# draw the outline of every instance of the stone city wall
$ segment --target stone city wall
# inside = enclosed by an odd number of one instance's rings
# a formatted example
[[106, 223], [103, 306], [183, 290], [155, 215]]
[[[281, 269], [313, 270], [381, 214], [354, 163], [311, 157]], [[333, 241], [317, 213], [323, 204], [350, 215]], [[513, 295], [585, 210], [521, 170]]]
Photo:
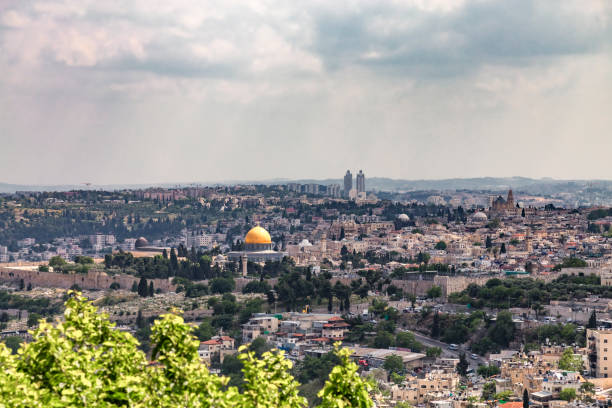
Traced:
[[[37, 270], [17, 269], [0, 267], [0, 282], [7, 283], [19, 283], [22, 278], [25, 285], [31, 284], [34, 287], [69, 288], [76, 284], [83, 289], [108, 289], [112, 283], [118, 283], [121, 289], [131, 289], [135, 281], [138, 285], [140, 278], [131, 275], [123, 274], [109, 275], [101, 271], [89, 271], [85, 274], [75, 273], [69, 274], [50, 272], [42, 272]], [[159, 289], [163, 292], [174, 291], [176, 286], [171, 283], [171, 279], [148, 279], [147, 282], [153, 281], [154, 289]]]

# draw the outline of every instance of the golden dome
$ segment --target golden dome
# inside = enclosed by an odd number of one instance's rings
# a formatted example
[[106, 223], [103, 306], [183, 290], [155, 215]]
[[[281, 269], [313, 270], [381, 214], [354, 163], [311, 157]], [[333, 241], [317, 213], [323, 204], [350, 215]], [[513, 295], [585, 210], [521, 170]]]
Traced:
[[269, 233], [263, 228], [259, 226], [254, 227], [246, 234], [245, 241], [246, 244], [271, 244], [271, 238]]

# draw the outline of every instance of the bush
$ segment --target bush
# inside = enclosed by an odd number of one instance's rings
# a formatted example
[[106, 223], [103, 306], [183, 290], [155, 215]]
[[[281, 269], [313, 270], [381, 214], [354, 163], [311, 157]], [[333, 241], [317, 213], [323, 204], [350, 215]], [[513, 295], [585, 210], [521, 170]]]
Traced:
[[210, 288], [212, 293], [218, 293], [220, 294], [232, 292], [235, 287], [235, 281], [231, 278], [215, 278], [211, 280]]

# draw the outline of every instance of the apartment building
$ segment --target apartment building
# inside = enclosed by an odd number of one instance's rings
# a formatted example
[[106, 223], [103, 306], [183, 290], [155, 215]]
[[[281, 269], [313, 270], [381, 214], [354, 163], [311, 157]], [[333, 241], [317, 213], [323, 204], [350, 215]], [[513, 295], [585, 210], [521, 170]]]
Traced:
[[588, 361], [588, 368], [592, 376], [599, 378], [607, 378], [612, 376], [612, 330], [608, 329], [603, 330], [595, 329], [587, 329], [587, 341]]

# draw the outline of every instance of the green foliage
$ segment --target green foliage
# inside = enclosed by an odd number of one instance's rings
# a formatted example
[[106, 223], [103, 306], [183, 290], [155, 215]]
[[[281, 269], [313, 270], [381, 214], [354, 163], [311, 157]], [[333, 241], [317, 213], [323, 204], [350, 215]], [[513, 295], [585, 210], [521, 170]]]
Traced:
[[597, 327], [597, 321], [596, 314], [595, 310], [593, 310], [590, 316], [587, 326], [587, 328], [592, 329], [596, 329]]
[[496, 400], [508, 401], [513, 395], [513, 392], [509, 390], [507, 390], [496, 394], [495, 397]]
[[587, 219], [591, 221], [607, 217], [608, 216], [612, 216], [612, 208], [608, 209], [597, 209], [592, 211], [587, 215]]
[[193, 334], [201, 341], [206, 341], [211, 339], [215, 334], [215, 330], [212, 326], [210, 320], [206, 319], [208, 320], [201, 321], [203, 322], [195, 329], [194, 330]]
[[427, 357], [433, 358], [437, 358], [441, 356], [442, 352], [442, 349], [439, 347], [429, 347], [426, 349], [426, 353]]
[[245, 352], [247, 347], [243, 346], [239, 350], [244, 352], [238, 356], [243, 363], [244, 383], [244, 390], [241, 400], [241, 407], [278, 407], [297, 408], [306, 406], [306, 399], [298, 395], [298, 384], [288, 371], [292, 368], [292, 362], [285, 358], [282, 351], [264, 352], [260, 359], [255, 359], [255, 353], [251, 351]]
[[563, 268], [582, 268], [587, 267], [587, 262], [579, 258], [574, 257], [570, 257], [568, 258], [564, 258], [562, 263], [557, 265], [553, 268], [553, 270], [558, 271], [562, 269]]
[[491, 377], [500, 373], [500, 369], [495, 365], [490, 365], [488, 366], [483, 365], [479, 366], [477, 371], [479, 375], [483, 376], [484, 377]]
[[[199, 343], [181, 317], [173, 314], [164, 315], [151, 326], [151, 358], [155, 362], [150, 365], [144, 353], [138, 350], [138, 341], [128, 333], [116, 330], [105, 314], [98, 313], [95, 307], [78, 293], [72, 293], [66, 302], [63, 320], [58, 319], [54, 325], [41, 320], [39, 328], [32, 332], [33, 342], [22, 345], [19, 355], [12, 355], [4, 343], [0, 344], [0, 406], [13, 407], [139, 407], [146, 408], [161, 407], [218, 408], [251, 407], [304, 407], [307, 401], [297, 393], [299, 384], [289, 373], [292, 363], [279, 351], [264, 352], [259, 359], [256, 352], [242, 348], [236, 359], [242, 369], [244, 381], [241, 393], [235, 386], [228, 386], [229, 377], [211, 375], [205, 365], [201, 363], [197, 351]], [[332, 369], [328, 380], [319, 395], [322, 399], [322, 407], [372, 407], [373, 403], [368, 394], [369, 385], [357, 375], [357, 366], [349, 360], [350, 351], [336, 346], [335, 352], [341, 363]]]
[[568, 401], [568, 402], [573, 400], [576, 399], [576, 390], [572, 388], [566, 388], [560, 391], [559, 397], [561, 400]]
[[538, 343], [543, 342], [547, 339], [554, 344], [573, 344], [575, 343], [580, 346], [585, 346], [585, 338], [584, 333], [577, 332], [577, 326], [573, 324], [558, 324], [545, 324], [533, 329], [524, 330], [523, 333], [527, 343]]
[[468, 361], [467, 361], [465, 353], [462, 352], [459, 357], [460, 357], [456, 367], [457, 373], [462, 376], [466, 376], [469, 365]]
[[218, 294], [228, 293], [232, 292], [235, 287], [235, 281], [231, 278], [223, 278], [215, 278], [211, 281], [210, 285], [210, 289], [212, 293], [220, 293]]
[[17, 351], [23, 342], [22, 338], [18, 336], [9, 336], [5, 338], [4, 337], [3, 341], [6, 346], [11, 350], [12, 354], [17, 354]]
[[482, 399], [486, 401], [491, 400], [495, 397], [496, 389], [495, 383], [493, 382], [489, 382], [484, 384], [482, 394]]
[[48, 264], [49, 266], [54, 268], [54, 269], [59, 267], [60, 268], [67, 264], [67, 262], [60, 256], [54, 256], [49, 260]]
[[449, 295], [449, 303], [469, 304], [475, 308], [481, 308], [506, 309], [510, 307], [529, 307], [535, 304], [548, 304], [552, 300], [578, 300], [583, 299], [590, 295], [598, 295], [604, 298], [612, 298], [612, 287], [602, 286], [599, 277], [594, 275], [583, 276], [563, 275], [551, 282], [545, 282], [528, 278], [520, 278], [492, 279], [482, 286], [471, 284], [463, 291]]
[[427, 292], [427, 297], [432, 299], [439, 298], [442, 296], [442, 291], [440, 286], [433, 285]]
[[396, 335], [395, 343], [396, 347], [408, 348], [415, 352], [419, 352], [425, 347], [421, 343], [417, 341], [412, 333], [408, 332], [401, 332]]
[[333, 368], [323, 388], [318, 395], [322, 400], [319, 408], [369, 408], [375, 406], [368, 393], [373, 386], [358, 375], [358, 366], [350, 360], [351, 351], [347, 349], [340, 349], [338, 342], [335, 346], [335, 352], [342, 363]]
[[384, 362], [383, 367], [387, 372], [392, 373], [396, 373], [400, 374], [404, 372], [404, 366], [402, 357], [394, 354], [385, 357], [385, 361]]
[[572, 348], [566, 348], [563, 353], [559, 361], [558, 365], [560, 370], [575, 371], [580, 372], [583, 368], [583, 361], [580, 355], [575, 355]]
[[329, 374], [334, 366], [339, 365], [340, 360], [336, 354], [331, 352], [318, 357], [306, 356], [299, 364], [296, 368], [297, 373], [296, 376], [301, 383], [307, 383], [314, 380], [326, 378]]
[[447, 249], [447, 245], [446, 242], [442, 241], [438, 241], [435, 246], [434, 248], [437, 250], [445, 250]]
[[593, 394], [595, 391], [595, 384], [591, 382], [587, 381], [583, 383], [582, 383], [580, 387], [580, 392], [587, 394]]

